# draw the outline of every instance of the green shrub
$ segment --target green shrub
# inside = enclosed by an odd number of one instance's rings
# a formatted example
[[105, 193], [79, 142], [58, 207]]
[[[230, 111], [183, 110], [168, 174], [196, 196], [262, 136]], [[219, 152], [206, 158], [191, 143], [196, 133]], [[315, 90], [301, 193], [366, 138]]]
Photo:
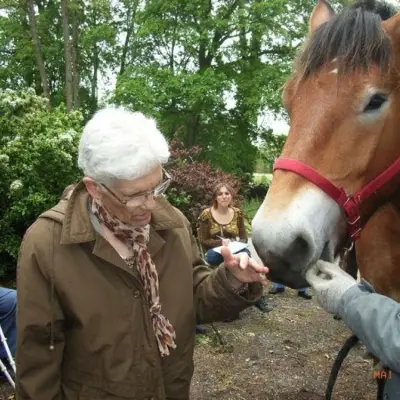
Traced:
[[246, 229], [249, 235], [251, 234], [251, 222], [259, 208], [264, 200], [264, 198], [251, 198], [242, 202], [241, 208], [244, 213], [245, 217], [245, 223]]
[[33, 89], [17, 92], [8, 89], [0, 92], [0, 235], [1, 239], [0, 244], [0, 278], [9, 277], [14, 274], [18, 252], [22, 236], [26, 230], [43, 211], [56, 204], [65, 186], [79, 178], [79, 173], [76, 163], [76, 151], [82, 123], [82, 115], [78, 112], [73, 112], [68, 115], [62, 106], [50, 112], [47, 108], [47, 100], [41, 97], [36, 96]]

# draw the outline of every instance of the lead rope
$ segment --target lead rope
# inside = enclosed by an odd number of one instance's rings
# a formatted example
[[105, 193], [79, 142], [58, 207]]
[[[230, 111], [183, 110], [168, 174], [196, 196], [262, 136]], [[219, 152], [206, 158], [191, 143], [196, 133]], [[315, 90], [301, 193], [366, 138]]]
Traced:
[[[385, 377], [384, 379], [383, 376], [383, 374], [381, 374], [382, 377], [376, 379], [377, 381], [377, 400], [383, 400], [384, 398], [384, 388], [386, 381]], [[384, 368], [383, 371], [385, 372], [385, 376], [388, 376], [389, 369], [388, 368]]]
[[[348, 354], [351, 349], [357, 344], [359, 340], [356, 335], [352, 335], [352, 336], [348, 338], [342, 347], [337, 355], [331, 370], [325, 395], [325, 400], [331, 400], [333, 390], [339, 371], [344, 360]], [[386, 378], [376, 378], [377, 384], [377, 400], [383, 400], [384, 388], [386, 382]], [[387, 374], [381, 376], [388, 376], [388, 371], [389, 371], [386, 367], [384, 370]]]
[[341, 365], [351, 349], [358, 342], [358, 338], [356, 335], [352, 335], [352, 336], [348, 338], [342, 347], [337, 355], [331, 370], [325, 395], [325, 400], [331, 400], [332, 393]]

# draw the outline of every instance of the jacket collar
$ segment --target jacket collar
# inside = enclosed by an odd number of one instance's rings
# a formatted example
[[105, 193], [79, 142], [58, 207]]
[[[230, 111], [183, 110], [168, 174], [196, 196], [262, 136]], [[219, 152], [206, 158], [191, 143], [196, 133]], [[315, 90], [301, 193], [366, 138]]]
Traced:
[[[91, 223], [88, 211], [88, 202], [89, 196], [86, 190], [85, 184], [81, 181], [74, 190], [68, 202], [61, 202], [52, 210], [64, 214], [63, 226], [61, 236], [61, 244], [75, 244], [96, 241], [93, 251], [95, 254], [114, 264], [119, 260], [123, 262], [114, 249], [108, 244], [104, 238], [97, 234]], [[182, 219], [177, 211], [165, 198], [158, 198], [156, 201], [156, 207], [152, 212], [152, 216], [150, 224], [150, 238], [148, 246], [148, 252], [152, 256], [158, 252], [163, 246], [165, 242], [157, 231], [168, 230], [184, 226]], [[110, 248], [113, 250], [115, 254], [110, 253]]]

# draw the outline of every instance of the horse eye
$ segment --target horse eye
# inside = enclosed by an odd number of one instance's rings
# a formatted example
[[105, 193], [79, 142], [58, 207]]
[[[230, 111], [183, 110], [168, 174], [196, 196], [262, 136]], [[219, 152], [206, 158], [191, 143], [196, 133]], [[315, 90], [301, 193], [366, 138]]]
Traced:
[[387, 101], [387, 96], [383, 94], [381, 94], [377, 93], [379, 94], [374, 94], [371, 98], [369, 102], [364, 109], [363, 112], [369, 112], [377, 110]]

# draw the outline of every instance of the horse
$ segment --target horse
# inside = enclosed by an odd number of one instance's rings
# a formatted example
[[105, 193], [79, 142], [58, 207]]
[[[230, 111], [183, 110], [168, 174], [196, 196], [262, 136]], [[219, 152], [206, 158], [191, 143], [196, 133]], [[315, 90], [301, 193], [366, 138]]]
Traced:
[[375, 1], [361, 1], [336, 13], [326, 0], [318, 0], [309, 19], [309, 33], [295, 60], [292, 74], [284, 86], [282, 100], [290, 120], [290, 129], [280, 157], [275, 161], [273, 178], [269, 190], [252, 223], [252, 238], [256, 251], [265, 265], [269, 267], [268, 279], [296, 289], [308, 286], [305, 276], [306, 270], [319, 259], [333, 262], [345, 247], [354, 245], [360, 276], [370, 282], [376, 291], [400, 302], [400, 35], [400, 17], [390, 5]]

